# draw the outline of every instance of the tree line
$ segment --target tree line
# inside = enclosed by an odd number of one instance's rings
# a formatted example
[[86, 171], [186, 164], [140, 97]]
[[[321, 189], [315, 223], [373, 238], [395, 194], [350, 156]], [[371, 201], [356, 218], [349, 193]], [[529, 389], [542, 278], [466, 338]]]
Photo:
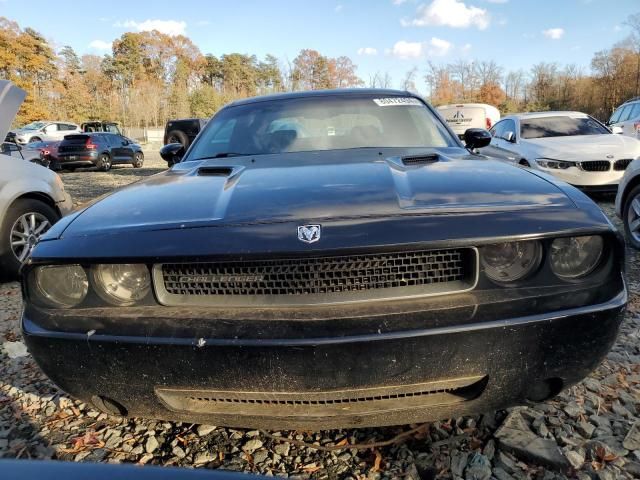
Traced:
[[69, 45], [57, 50], [40, 34], [31, 28], [22, 28], [15, 22], [0, 16], [0, 77], [11, 80], [29, 92], [16, 120], [17, 125], [44, 118], [64, 119], [79, 122], [94, 119], [116, 120], [127, 126], [159, 126], [172, 117], [209, 117], [225, 104], [239, 98], [276, 92], [364, 86], [426, 91], [426, 97], [435, 105], [464, 102], [480, 102], [495, 105], [503, 112], [551, 110], [580, 110], [605, 120], [615, 107], [631, 97], [640, 96], [640, 14], [634, 14], [625, 22], [631, 33], [626, 40], [594, 54], [588, 73], [578, 66], [544, 62], [535, 64], [528, 70], [506, 70], [494, 61], [459, 60], [448, 64], [429, 62], [407, 71], [399, 85], [393, 85], [390, 72], [378, 72], [365, 81], [357, 75], [357, 67], [349, 57], [330, 58], [313, 49], [303, 49], [291, 62], [267, 54], [262, 60], [251, 54], [230, 53], [219, 56], [204, 53], [186, 36], [170, 36], [157, 32], [127, 32], [113, 42], [111, 54], [79, 56]]

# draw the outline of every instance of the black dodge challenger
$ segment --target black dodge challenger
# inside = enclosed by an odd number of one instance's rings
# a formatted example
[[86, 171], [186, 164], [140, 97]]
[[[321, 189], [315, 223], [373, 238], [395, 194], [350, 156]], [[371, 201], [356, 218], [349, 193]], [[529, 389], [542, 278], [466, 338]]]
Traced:
[[240, 100], [224, 108], [213, 118], [185, 153], [179, 143], [162, 147], [163, 158], [180, 161], [170, 170], [119, 190], [58, 222], [38, 245], [23, 270], [25, 305], [22, 327], [30, 351], [46, 374], [65, 391], [109, 413], [258, 428], [323, 428], [401, 424], [492, 410], [529, 401], [541, 401], [578, 382], [597, 366], [614, 341], [627, 299], [622, 273], [623, 246], [619, 235], [600, 209], [577, 189], [542, 174], [472, 153], [489, 142], [487, 131], [468, 130], [465, 148], [431, 107], [409, 92], [358, 89], [285, 94]]

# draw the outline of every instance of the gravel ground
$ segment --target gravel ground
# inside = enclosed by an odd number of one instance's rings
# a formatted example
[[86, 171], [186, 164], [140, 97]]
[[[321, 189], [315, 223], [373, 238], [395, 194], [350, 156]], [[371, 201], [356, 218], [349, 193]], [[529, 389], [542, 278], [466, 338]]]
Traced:
[[[212, 426], [110, 417], [70, 398], [54, 386], [40, 371], [24, 348], [19, 331], [21, 302], [18, 283], [0, 284], [0, 457], [54, 459], [94, 462], [100, 461], [219, 468], [301, 479], [458, 478], [481, 480], [577, 478], [603, 480], [640, 477], [640, 317], [638, 253], [629, 250], [627, 262], [630, 299], [627, 315], [616, 345], [601, 366], [582, 383], [543, 404], [414, 426], [315, 432], [297, 431], [266, 432], [224, 428]], [[155, 153], [148, 155], [144, 168], [116, 167], [109, 173], [81, 171], [61, 175], [78, 205], [113, 189], [162, 170], [164, 164]], [[598, 202], [613, 220], [613, 198], [598, 198]]]

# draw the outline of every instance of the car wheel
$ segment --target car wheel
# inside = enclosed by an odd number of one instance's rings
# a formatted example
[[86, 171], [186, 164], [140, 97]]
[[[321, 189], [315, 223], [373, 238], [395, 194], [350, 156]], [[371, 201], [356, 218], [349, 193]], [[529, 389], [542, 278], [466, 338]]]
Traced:
[[54, 209], [42, 201], [31, 199], [19, 199], [10, 206], [0, 228], [0, 276], [4, 279], [13, 279], [17, 278], [20, 266], [26, 260], [39, 239], [60, 217]]
[[34, 136], [29, 139], [28, 143], [40, 142], [42, 141], [40, 137]]
[[106, 172], [110, 170], [111, 166], [111, 160], [108, 154], [102, 154], [99, 159], [97, 165], [99, 170]]
[[634, 188], [628, 195], [624, 206], [623, 215], [623, 221], [625, 233], [628, 241], [631, 246], [636, 249], [640, 249], [640, 185]]
[[174, 143], [178, 143], [182, 144], [185, 149], [185, 151], [189, 144], [189, 138], [184, 132], [177, 130], [169, 132], [167, 139], [167, 144]]
[[144, 156], [142, 152], [137, 152], [134, 157], [134, 162], [132, 162], [133, 167], [136, 168], [141, 168], [143, 165], [144, 160]]

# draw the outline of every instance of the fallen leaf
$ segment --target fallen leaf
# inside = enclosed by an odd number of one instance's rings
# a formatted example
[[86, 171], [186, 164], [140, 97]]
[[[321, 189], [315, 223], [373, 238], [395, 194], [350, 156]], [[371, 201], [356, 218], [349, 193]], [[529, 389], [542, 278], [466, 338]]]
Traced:
[[381, 469], [382, 456], [378, 450], [377, 449], [373, 451], [375, 455], [374, 465], [371, 471], [374, 472], [379, 472]]

